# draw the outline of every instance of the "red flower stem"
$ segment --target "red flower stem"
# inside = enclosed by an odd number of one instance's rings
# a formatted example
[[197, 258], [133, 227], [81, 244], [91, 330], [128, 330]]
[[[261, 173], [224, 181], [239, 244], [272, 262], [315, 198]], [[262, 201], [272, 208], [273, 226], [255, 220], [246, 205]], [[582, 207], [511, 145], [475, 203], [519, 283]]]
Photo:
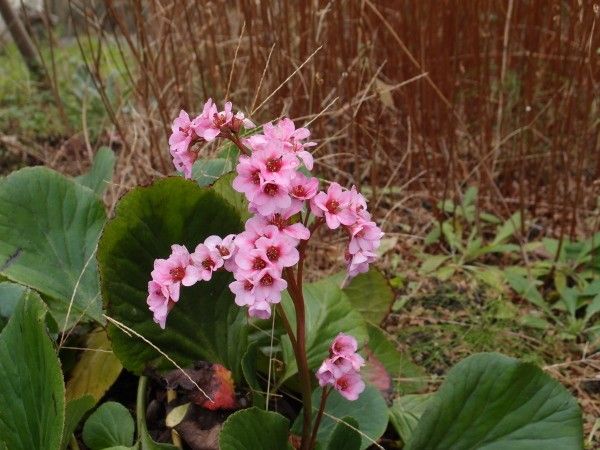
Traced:
[[231, 133], [225, 136], [225, 137], [235, 144], [236, 146], [240, 151], [241, 152], [247, 156], [251, 156], [251, 151], [245, 146], [242, 143], [238, 135], [234, 133]]
[[296, 343], [295, 354], [301, 386], [303, 407], [303, 422], [302, 437], [300, 446], [300, 450], [308, 450], [309, 448], [311, 433], [312, 411], [312, 391], [310, 375], [306, 352], [306, 323], [304, 298], [301, 285], [298, 286], [292, 270], [286, 269], [284, 276], [288, 284], [288, 291], [295, 307], [296, 315]]
[[[305, 252], [308, 244], [308, 240], [303, 240], [300, 244], [298, 248], [299, 253], [299, 257], [297, 274], [296, 283], [298, 286], [302, 286], [303, 278], [303, 271], [305, 256]], [[313, 235], [313, 234], [325, 221], [321, 218], [317, 218], [310, 228], [310, 235], [309, 240]]]
[[315, 448], [316, 440], [318, 431], [323, 415], [327, 398], [331, 391], [331, 387], [325, 386], [322, 390], [319, 409], [314, 424], [310, 441], [309, 449], [312, 450]]
[[296, 353], [296, 339], [290, 323], [280, 302], [276, 306], [278, 313], [282, 320], [285, 329], [290, 339], [294, 353]]

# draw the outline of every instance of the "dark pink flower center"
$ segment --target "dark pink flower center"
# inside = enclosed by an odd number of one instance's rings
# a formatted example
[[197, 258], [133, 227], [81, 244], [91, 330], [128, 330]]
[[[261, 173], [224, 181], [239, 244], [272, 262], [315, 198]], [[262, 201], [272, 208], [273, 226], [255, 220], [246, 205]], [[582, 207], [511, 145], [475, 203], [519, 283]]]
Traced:
[[329, 200], [325, 205], [328, 211], [333, 214], [339, 211], [339, 202], [335, 200]]
[[250, 291], [252, 290], [254, 286], [253, 285], [249, 280], [245, 280], [244, 285], [244, 290], [246, 291]]
[[349, 384], [347, 378], [345, 377], [340, 377], [342, 378], [338, 379], [336, 383], [339, 388], [343, 391], [347, 389], [348, 389]]
[[268, 274], [266, 274], [261, 278], [260, 282], [262, 286], [270, 286], [273, 284], [273, 280], [274, 281], [272, 276]]
[[306, 196], [306, 190], [304, 186], [300, 185], [297, 185], [292, 188], [292, 194], [297, 197], [302, 197]]
[[275, 184], [270, 183], [265, 185], [264, 190], [265, 194], [266, 194], [269, 196], [274, 196], [278, 194], [279, 190], [279, 186]]
[[277, 172], [281, 169], [282, 165], [282, 158], [280, 157], [278, 158], [270, 158], [266, 163], [266, 167], [269, 172]]
[[224, 114], [220, 114], [216, 113], [213, 117], [213, 122], [215, 126], [216, 127], [220, 128], [222, 126], [226, 123], [226, 117]]
[[225, 257], [230, 255], [230, 252], [228, 248], [224, 246], [217, 245], [216, 247], [222, 257]]
[[279, 247], [271, 246], [267, 249], [266, 254], [267, 256], [270, 261], [276, 261], [279, 259], [280, 255], [280, 251]]
[[252, 173], [250, 179], [253, 184], [258, 185], [260, 184], [260, 171], [257, 170]]
[[265, 268], [266, 266], [266, 262], [260, 258], [255, 258], [253, 262], [252, 268], [255, 270], [261, 270]]
[[174, 267], [176, 268], [172, 268], [169, 272], [171, 276], [173, 281], [178, 282], [182, 280], [185, 276], [185, 269], [182, 267]]
[[203, 268], [207, 270], [211, 270], [214, 268], [215, 264], [215, 262], [210, 258], [206, 258], [208, 259], [203, 260], [201, 264]]
[[270, 219], [269, 223], [278, 227], [279, 231], [287, 227], [288, 225], [288, 221], [281, 216], [282, 215], [277, 213]]

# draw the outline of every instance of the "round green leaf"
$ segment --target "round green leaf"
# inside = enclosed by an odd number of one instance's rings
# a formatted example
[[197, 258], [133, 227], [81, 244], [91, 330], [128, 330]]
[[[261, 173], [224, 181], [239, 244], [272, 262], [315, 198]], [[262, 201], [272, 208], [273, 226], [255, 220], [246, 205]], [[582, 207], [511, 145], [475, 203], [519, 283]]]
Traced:
[[60, 364], [52, 343], [46, 332], [45, 324], [46, 308], [38, 294], [29, 290], [18, 305], [9, 322], [0, 335], [0, 438], [10, 450], [29, 450], [33, 449], [54, 450], [60, 448], [65, 415], [64, 387]]
[[503, 449], [520, 450], [537, 450], [541, 448], [554, 448], [564, 450], [578, 450], [583, 448], [582, 425], [581, 413], [576, 401], [562, 385], [548, 376], [537, 367], [497, 353], [480, 353], [467, 358], [450, 370], [446, 379], [424, 412], [407, 449], [476, 449], [495, 450]]
[[359, 425], [357, 421], [351, 417], [345, 417], [335, 427], [331, 435], [331, 438], [327, 447], [327, 450], [359, 450], [361, 443], [361, 436], [357, 430], [359, 430]]
[[100, 232], [106, 220], [104, 206], [91, 190], [49, 169], [42, 167], [32, 167], [14, 172], [0, 182], [0, 273], [10, 279], [31, 287], [49, 297], [48, 302], [50, 311], [62, 329], [69, 304], [73, 300], [70, 316], [70, 324], [84, 316], [102, 322], [96, 265], [93, 257]]
[[372, 268], [367, 273], [361, 274], [352, 279], [347, 287], [343, 290], [353, 307], [362, 315], [365, 320], [378, 325], [388, 314], [394, 299], [394, 294], [387, 280], [381, 272], [376, 269]]
[[[221, 363], [232, 371], [235, 379], [239, 379], [239, 363], [248, 342], [245, 310], [235, 305], [228, 285], [231, 281], [231, 275], [224, 271], [215, 273], [210, 282], [200, 282], [192, 287], [182, 287], [180, 299], [169, 315], [165, 331], [155, 324], [146, 303], [148, 283], [155, 259], [169, 257], [171, 244], [183, 244], [191, 251], [209, 235], [225, 235], [239, 232], [242, 226], [236, 213], [222, 197], [207, 188], [201, 188], [193, 182], [177, 177], [160, 179], [151, 186], [134, 189], [124, 196], [117, 206], [115, 218], [107, 223], [99, 245], [98, 258], [101, 277], [101, 288], [108, 315], [145, 337], [183, 367], [190, 366], [194, 361], [203, 360]], [[113, 350], [127, 369], [139, 373], [148, 365], [161, 369], [172, 368], [171, 364], [147, 343], [135, 336], [129, 336], [110, 323], [109, 336], [113, 345]]]
[[219, 436], [219, 446], [221, 450], [284, 450], [288, 448], [289, 422], [286, 418], [277, 413], [265, 411], [255, 407], [242, 410], [235, 413], [228, 418], [224, 424]]
[[122, 404], [115, 402], [106, 402], [99, 407], [87, 420], [84, 425], [82, 435], [84, 443], [92, 450], [100, 450], [112, 447], [122, 446], [129, 447], [133, 445], [134, 433], [134, 421], [129, 411]]
[[[323, 445], [329, 445], [336, 427], [343, 418], [349, 417], [355, 420], [361, 433], [361, 440], [360, 449], [365, 449], [382, 436], [386, 429], [389, 418], [388, 409], [384, 399], [376, 388], [368, 385], [356, 401], [350, 401], [344, 398], [335, 390], [328, 395], [324, 414], [317, 435], [317, 441]], [[303, 416], [300, 412], [292, 428], [292, 432], [298, 434], [302, 431]], [[321, 388], [317, 388], [312, 395], [313, 408], [318, 408], [321, 396]], [[314, 409], [313, 414], [313, 421], [316, 416], [318, 410]]]

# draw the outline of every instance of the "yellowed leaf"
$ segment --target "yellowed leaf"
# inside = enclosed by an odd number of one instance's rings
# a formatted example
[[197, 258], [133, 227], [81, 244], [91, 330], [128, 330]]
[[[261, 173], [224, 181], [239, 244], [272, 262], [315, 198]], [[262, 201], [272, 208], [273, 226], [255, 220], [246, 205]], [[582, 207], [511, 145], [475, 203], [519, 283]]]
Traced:
[[79, 398], [87, 394], [91, 395], [97, 403], [118, 377], [122, 369], [121, 363], [112, 352], [110, 342], [104, 330], [96, 330], [89, 335], [86, 342], [86, 348], [81, 357], [71, 372], [71, 376], [67, 382], [66, 387], [66, 397], [67, 401]]

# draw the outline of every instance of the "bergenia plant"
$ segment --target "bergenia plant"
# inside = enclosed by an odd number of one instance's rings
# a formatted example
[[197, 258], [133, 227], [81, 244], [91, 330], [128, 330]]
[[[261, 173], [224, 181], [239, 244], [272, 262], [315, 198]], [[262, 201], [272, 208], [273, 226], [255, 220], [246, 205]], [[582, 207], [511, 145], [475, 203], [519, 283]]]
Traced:
[[[278, 310], [292, 344], [299, 372], [304, 414], [300, 449], [314, 448], [317, 431], [329, 391], [333, 388], [348, 400], [356, 400], [366, 387], [359, 372], [365, 361], [358, 353], [358, 345], [355, 338], [342, 332], [331, 343], [329, 356], [315, 374], [311, 374], [307, 363], [305, 305], [303, 294], [303, 273], [308, 242], [318, 229], [324, 227], [332, 230], [343, 229], [348, 237], [344, 252], [348, 279], [365, 272], [375, 260], [383, 233], [371, 218], [364, 196], [353, 186], [347, 189], [334, 182], [319, 191], [319, 180], [309, 174], [314, 160], [309, 150], [316, 143], [308, 141], [311, 132], [306, 128], [296, 128], [294, 122], [288, 118], [262, 125], [262, 131], [245, 138], [240, 135], [240, 130], [256, 127], [240, 112], [233, 114], [231, 102], [225, 103], [223, 111], [218, 111], [216, 104], [208, 99], [201, 114], [193, 119], [183, 110], [174, 121], [169, 142], [174, 166], [187, 178], [191, 177], [193, 163], [197, 160], [199, 144], [219, 139], [229, 140], [239, 149], [240, 155], [232, 188], [246, 197], [251, 217], [246, 221], [244, 231], [236, 235], [210, 236], [193, 249], [187, 249], [183, 245], [173, 244], [171, 254], [164, 259], [157, 259], [149, 281], [147, 303], [161, 329], [167, 326], [168, 314], [177, 304], [181, 289], [199, 282], [209, 281], [217, 270], [232, 272], [234, 280], [229, 286], [238, 306], [246, 308], [250, 317], [268, 320], [279, 303], [286, 288], [293, 302], [296, 316], [296, 330], [292, 329], [283, 309]], [[313, 424], [311, 414], [311, 379], [314, 375], [323, 389], [319, 414]]]

